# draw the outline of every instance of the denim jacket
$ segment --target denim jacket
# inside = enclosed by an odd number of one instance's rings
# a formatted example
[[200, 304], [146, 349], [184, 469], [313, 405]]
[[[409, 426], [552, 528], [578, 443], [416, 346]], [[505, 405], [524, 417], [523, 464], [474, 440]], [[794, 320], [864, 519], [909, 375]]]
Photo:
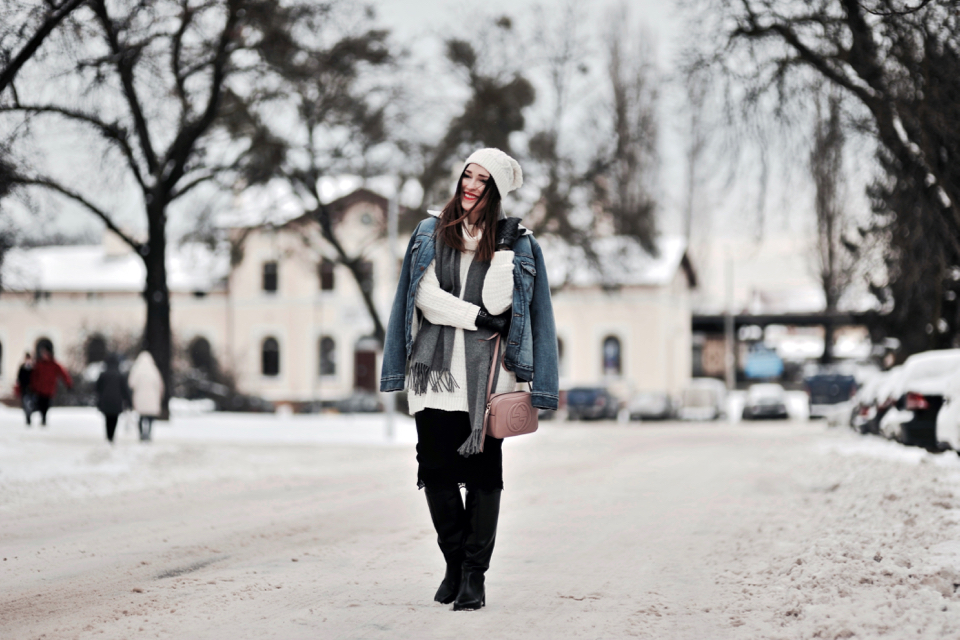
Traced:
[[[556, 409], [558, 405], [558, 347], [550, 291], [541, 249], [531, 234], [520, 236], [514, 246], [514, 288], [511, 323], [506, 342], [504, 366], [515, 374], [519, 382], [531, 382], [531, 403], [537, 408]], [[417, 320], [415, 300], [420, 279], [435, 257], [434, 233], [438, 219], [431, 217], [420, 222], [412, 235], [404, 256], [399, 281], [386, 332], [380, 386], [381, 392], [398, 391], [404, 388], [407, 363], [413, 344], [412, 324]]]

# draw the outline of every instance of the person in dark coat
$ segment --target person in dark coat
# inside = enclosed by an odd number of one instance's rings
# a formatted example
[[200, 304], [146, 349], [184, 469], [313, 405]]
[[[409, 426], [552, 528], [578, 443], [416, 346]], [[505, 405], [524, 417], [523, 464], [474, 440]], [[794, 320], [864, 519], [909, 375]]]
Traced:
[[31, 425], [31, 418], [36, 403], [35, 396], [31, 386], [31, 378], [33, 370], [33, 362], [31, 354], [27, 352], [24, 357], [24, 360], [18, 371], [17, 380], [17, 394], [20, 398], [23, 410], [25, 414], [27, 427]]
[[30, 386], [36, 397], [36, 406], [41, 415], [41, 425], [46, 425], [46, 417], [52, 400], [56, 392], [58, 379], [62, 380], [68, 388], [72, 388], [72, 380], [68, 372], [53, 358], [53, 353], [47, 348], [41, 346], [38, 350], [38, 358], [32, 371]]
[[123, 411], [131, 405], [131, 393], [126, 379], [119, 369], [119, 360], [117, 356], [110, 354], [105, 361], [105, 369], [98, 378], [96, 383], [97, 399], [98, 397], [97, 407], [105, 415], [107, 440], [112, 444], [119, 416]]

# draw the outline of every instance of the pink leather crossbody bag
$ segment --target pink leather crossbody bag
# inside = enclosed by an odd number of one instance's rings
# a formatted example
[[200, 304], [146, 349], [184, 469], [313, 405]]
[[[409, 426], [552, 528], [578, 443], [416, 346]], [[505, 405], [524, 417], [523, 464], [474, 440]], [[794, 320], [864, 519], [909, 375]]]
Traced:
[[501, 439], [535, 432], [538, 427], [538, 413], [531, 403], [531, 394], [526, 391], [515, 391], [491, 395], [496, 375], [503, 363], [503, 358], [500, 354], [500, 333], [496, 337], [493, 360], [491, 365], [487, 388], [487, 401], [484, 418], [485, 428], [485, 433], [495, 438]]

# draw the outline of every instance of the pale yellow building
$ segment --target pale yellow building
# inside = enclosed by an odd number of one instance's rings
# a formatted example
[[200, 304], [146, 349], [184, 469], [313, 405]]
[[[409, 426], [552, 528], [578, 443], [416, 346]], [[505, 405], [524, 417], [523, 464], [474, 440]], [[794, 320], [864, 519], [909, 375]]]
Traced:
[[[301, 404], [343, 399], [358, 389], [377, 389], [380, 364], [374, 326], [356, 280], [321, 233], [317, 222], [305, 216], [280, 224], [229, 229], [229, 240], [217, 252], [200, 245], [180, 246], [168, 253], [168, 280], [171, 291], [172, 325], [179, 358], [189, 359], [197, 346], [212, 353], [222, 369], [232, 374], [240, 391], [273, 401]], [[681, 239], [663, 238], [659, 255], [652, 258], [622, 238], [607, 238], [598, 242], [605, 260], [602, 279], [578, 252], [556, 241], [542, 240], [552, 286], [561, 286], [553, 297], [561, 354], [561, 388], [604, 382], [626, 393], [646, 389], [679, 392], [691, 375], [690, 290], [695, 280]], [[102, 245], [12, 250], [3, 265], [0, 299], [0, 397], [9, 397], [24, 350], [33, 351], [39, 339], [51, 340], [58, 358], [75, 371], [83, 369], [94, 354], [94, 343], [132, 343], [143, 329], [145, 309], [141, 296], [145, 273], [141, 260], [114, 236], [106, 233]], [[386, 240], [386, 199], [363, 188], [330, 204], [336, 231], [348, 255], [359, 257], [363, 280], [383, 324], [387, 323], [401, 259], [408, 240], [402, 233], [392, 253]]]

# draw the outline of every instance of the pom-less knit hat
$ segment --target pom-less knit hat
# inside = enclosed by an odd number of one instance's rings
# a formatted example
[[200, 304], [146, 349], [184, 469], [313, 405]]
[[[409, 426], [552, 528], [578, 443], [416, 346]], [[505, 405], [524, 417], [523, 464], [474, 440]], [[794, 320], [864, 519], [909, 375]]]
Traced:
[[476, 164], [487, 170], [493, 179], [502, 197], [521, 186], [523, 182], [523, 176], [521, 168], [518, 162], [501, 150], [494, 148], [483, 148], [472, 153], [465, 162], [461, 170], [461, 174], [469, 164]]

